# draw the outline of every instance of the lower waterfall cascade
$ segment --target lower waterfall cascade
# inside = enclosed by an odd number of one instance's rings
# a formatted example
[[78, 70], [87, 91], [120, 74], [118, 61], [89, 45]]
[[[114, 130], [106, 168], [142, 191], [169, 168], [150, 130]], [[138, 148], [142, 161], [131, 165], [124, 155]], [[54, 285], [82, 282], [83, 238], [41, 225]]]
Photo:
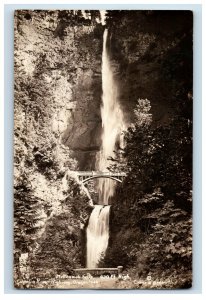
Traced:
[[109, 233], [109, 215], [110, 207], [109, 205], [105, 206], [101, 205], [95, 205], [95, 207], [92, 212], [90, 217], [89, 222], [87, 229], [87, 238], [89, 242], [88, 244], [87, 242], [87, 267], [89, 268], [93, 268], [97, 267], [98, 262], [104, 254], [106, 250], [108, 245]]

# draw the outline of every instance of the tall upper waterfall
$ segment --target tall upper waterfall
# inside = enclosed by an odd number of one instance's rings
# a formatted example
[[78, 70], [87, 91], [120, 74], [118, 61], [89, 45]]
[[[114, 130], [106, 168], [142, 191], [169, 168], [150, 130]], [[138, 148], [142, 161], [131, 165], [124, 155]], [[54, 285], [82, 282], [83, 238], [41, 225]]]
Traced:
[[[108, 31], [109, 30], [105, 29], [103, 39], [102, 67], [102, 88], [103, 92], [102, 96], [101, 119], [102, 117], [102, 134], [101, 138], [102, 142], [101, 150], [97, 158], [96, 168], [101, 171], [105, 171], [112, 162], [107, 159], [113, 156], [115, 148], [117, 142], [122, 143], [121, 134], [124, 128], [124, 120], [122, 111], [118, 101], [118, 89], [117, 84], [114, 77], [112, 66], [107, 48], [107, 43]], [[107, 179], [99, 179], [99, 185], [100, 199], [104, 204], [108, 204], [109, 198], [114, 194], [115, 184], [113, 180]]]
[[[108, 29], [105, 29], [103, 37], [102, 69], [102, 88], [103, 92], [102, 99], [101, 115], [102, 119], [102, 134], [101, 138], [102, 142], [101, 150], [97, 158], [96, 165], [96, 169], [100, 171], [105, 171], [110, 164], [109, 157], [113, 156], [116, 145], [117, 142], [121, 144], [121, 135], [124, 125], [123, 113], [118, 102], [118, 89], [115, 80], [107, 48]], [[94, 268], [98, 266], [98, 262], [103, 255], [104, 255], [108, 245], [109, 235], [109, 218], [110, 206], [108, 205], [110, 197], [114, 194], [115, 185], [113, 180], [109, 179], [99, 179], [98, 185], [99, 191], [99, 203], [103, 204], [105, 205], [96, 205], [90, 217], [87, 229], [87, 268]]]

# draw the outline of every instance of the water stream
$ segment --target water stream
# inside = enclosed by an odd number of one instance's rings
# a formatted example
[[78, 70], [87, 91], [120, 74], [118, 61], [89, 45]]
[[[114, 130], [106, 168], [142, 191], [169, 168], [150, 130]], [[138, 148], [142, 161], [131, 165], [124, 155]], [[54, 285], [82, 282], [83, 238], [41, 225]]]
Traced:
[[[115, 79], [107, 47], [108, 34], [108, 30], [105, 29], [103, 37], [102, 67], [102, 92], [103, 90], [102, 99], [101, 113], [102, 123], [102, 133], [101, 140], [102, 142], [101, 149], [96, 159], [96, 169], [100, 171], [108, 171], [108, 168], [111, 163], [107, 158], [112, 157], [117, 143], [121, 143], [121, 133], [124, 128], [124, 120], [122, 111], [118, 101], [118, 88]], [[98, 266], [98, 262], [104, 255], [108, 245], [109, 233], [109, 215], [110, 211], [109, 200], [113, 196], [115, 188], [115, 182], [110, 179], [103, 178], [98, 180], [99, 200], [99, 205], [96, 205], [90, 216], [89, 223], [87, 229], [87, 268], [94, 268]]]

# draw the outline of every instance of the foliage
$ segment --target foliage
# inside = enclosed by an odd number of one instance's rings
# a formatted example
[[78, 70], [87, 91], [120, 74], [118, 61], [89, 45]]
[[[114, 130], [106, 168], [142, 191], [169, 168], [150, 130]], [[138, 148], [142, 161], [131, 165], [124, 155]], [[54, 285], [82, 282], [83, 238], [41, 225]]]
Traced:
[[[188, 106], [193, 104], [186, 98], [177, 109], [176, 115], [167, 126], [154, 127], [151, 121], [150, 104], [148, 100], [139, 100], [135, 110], [135, 122], [127, 131], [125, 135], [126, 145], [123, 156], [127, 159], [124, 165], [127, 176], [121, 188], [117, 190], [113, 205], [112, 238], [104, 260], [105, 264], [109, 263], [120, 264], [124, 262], [126, 269], [136, 268], [138, 276], [145, 278], [150, 274], [154, 278], [175, 276], [181, 278], [183, 272], [189, 283], [183, 283], [190, 286], [192, 250], [191, 204], [192, 172], [191, 160], [192, 144], [192, 116], [188, 114]], [[131, 230], [132, 240], [128, 239], [127, 233]], [[121, 239], [121, 248], [119, 243]]]
[[151, 107], [150, 102], [148, 99], [138, 99], [138, 104], [137, 104], [135, 109], [134, 110], [135, 120], [136, 126], [140, 127], [145, 126], [149, 126], [151, 123], [152, 119], [152, 115], [150, 112]]

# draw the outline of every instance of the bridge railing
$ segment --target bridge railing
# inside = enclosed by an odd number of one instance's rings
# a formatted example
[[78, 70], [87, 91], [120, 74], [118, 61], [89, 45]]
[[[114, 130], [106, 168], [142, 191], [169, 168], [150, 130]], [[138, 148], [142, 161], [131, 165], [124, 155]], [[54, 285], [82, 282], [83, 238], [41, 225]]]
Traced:
[[75, 173], [79, 176], [112, 176], [112, 177], [116, 176], [121, 177], [125, 177], [126, 175], [126, 173], [124, 172], [118, 172], [96, 171], [76, 171]]

